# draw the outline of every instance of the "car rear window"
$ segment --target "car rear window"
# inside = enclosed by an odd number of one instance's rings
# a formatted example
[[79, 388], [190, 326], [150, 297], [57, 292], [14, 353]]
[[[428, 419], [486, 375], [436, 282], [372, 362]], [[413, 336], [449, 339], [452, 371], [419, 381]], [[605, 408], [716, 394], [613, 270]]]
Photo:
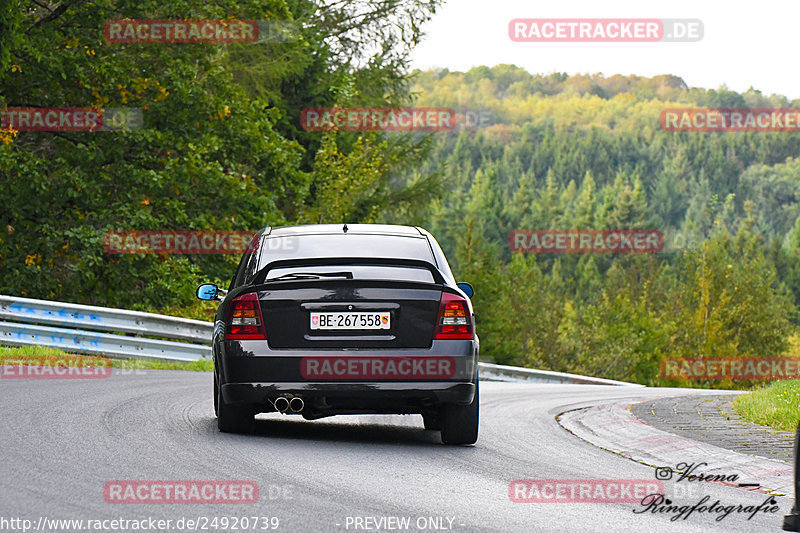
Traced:
[[434, 283], [434, 277], [429, 270], [422, 268], [398, 266], [346, 265], [336, 266], [327, 265], [319, 266], [275, 268], [269, 271], [266, 281], [289, 274], [304, 273], [350, 272], [355, 280], [377, 280], [408, 281], [428, 283]]
[[425, 237], [365, 234], [351, 234], [334, 235], [296, 235], [267, 237], [261, 241], [258, 270], [275, 261], [289, 259], [346, 258], [389, 258], [420, 260], [436, 265], [429, 243]]

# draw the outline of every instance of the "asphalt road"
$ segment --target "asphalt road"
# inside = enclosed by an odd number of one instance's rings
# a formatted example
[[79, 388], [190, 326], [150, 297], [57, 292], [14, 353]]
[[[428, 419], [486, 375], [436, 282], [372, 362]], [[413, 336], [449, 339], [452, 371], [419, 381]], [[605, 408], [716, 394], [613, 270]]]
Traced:
[[[674, 395], [678, 391], [604, 386], [482, 383], [480, 442], [474, 447], [449, 447], [441, 444], [437, 432], [424, 431], [420, 416], [346, 416], [310, 422], [282, 415], [260, 415], [255, 436], [219, 434], [213, 413], [211, 373], [148, 371], [96, 380], [0, 380], [0, 530], [21, 530], [22, 522], [2, 522], [22, 518], [46, 531], [76, 531], [79, 526], [58, 527], [49, 520], [158, 519], [174, 521], [168, 531], [177, 531], [174, 523], [182, 517], [202, 521], [195, 529], [209, 531], [234, 530], [221, 527], [223, 517], [278, 517], [277, 531], [408, 531], [685, 532], [779, 531], [782, 519], [791, 507], [790, 497], [776, 497], [779, 512], [752, 517], [735, 512], [717, 522], [718, 514], [693, 514], [684, 520], [670, 521], [671, 514], [635, 513], [644, 509], [639, 503], [516, 503], [509, 500], [509, 485], [513, 480], [654, 479], [654, 469], [601, 450], [573, 436], [558, 425], [554, 417], [563, 411], [621, 398], [652, 398]], [[105, 483], [116, 480], [249, 480], [259, 484], [259, 500], [253, 504], [108, 504], [104, 496]], [[705, 494], [725, 505], [759, 505], [767, 495], [707, 482], [679, 504], [692, 505]], [[407, 518], [406, 522], [387, 521], [389, 517]], [[261, 522], [249, 531], [263, 531]]]

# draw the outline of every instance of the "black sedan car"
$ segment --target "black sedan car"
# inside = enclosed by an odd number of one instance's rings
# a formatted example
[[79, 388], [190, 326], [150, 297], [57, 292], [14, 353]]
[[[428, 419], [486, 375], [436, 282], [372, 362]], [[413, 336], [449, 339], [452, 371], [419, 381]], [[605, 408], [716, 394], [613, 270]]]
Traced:
[[252, 430], [255, 414], [269, 412], [297, 414], [309, 420], [340, 414], [422, 414], [426, 429], [439, 430], [444, 444], [471, 444], [477, 441], [479, 416], [478, 343], [471, 302], [472, 286], [456, 282], [439, 245], [428, 232], [415, 226], [355, 225], [318, 225], [266, 228], [257, 234], [250, 248], [243, 256], [226, 294], [212, 283], [199, 286], [197, 296], [209, 301], [225, 295], [216, 315], [213, 342], [214, 374], [214, 398], [219, 430], [226, 432], [246, 432]]

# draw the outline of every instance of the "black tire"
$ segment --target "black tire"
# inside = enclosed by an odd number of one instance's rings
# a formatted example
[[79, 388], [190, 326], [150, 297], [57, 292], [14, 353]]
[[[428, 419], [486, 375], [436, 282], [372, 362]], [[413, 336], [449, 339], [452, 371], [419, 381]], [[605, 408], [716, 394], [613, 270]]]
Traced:
[[459, 445], [474, 444], [477, 440], [478, 436], [479, 418], [479, 395], [478, 382], [476, 381], [475, 395], [472, 402], [468, 405], [447, 405], [442, 409], [441, 424], [441, 437], [444, 444], [453, 445]]
[[254, 411], [247, 406], [236, 406], [226, 403], [219, 387], [215, 379], [215, 387], [217, 390], [217, 404], [218, 408], [217, 417], [217, 422], [218, 428], [221, 432], [234, 433], [249, 433], [253, 431], [254, 427]]
[[213, 394], [214, 402], [214, 410], [215, 416], [218, 416], [219, 411], [218, 404], [219, 391], [218, 388], [218, 381], [216, 375], [213, 376], [214, 384]]
[[424, 425], [425, 430], [441, 430], [441, 423], [438, 415], [431, 413], [427, 414], [422, 414]]

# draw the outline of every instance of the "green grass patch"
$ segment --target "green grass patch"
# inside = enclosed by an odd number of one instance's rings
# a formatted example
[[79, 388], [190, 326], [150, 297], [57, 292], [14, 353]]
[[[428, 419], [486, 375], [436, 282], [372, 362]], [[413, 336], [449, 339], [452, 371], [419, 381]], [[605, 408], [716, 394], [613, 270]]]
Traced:
[[196, 371], [213, 371], [213, 362], [210, 360], [200, 360], [192, 362], [180, 362], [156, 360], [130, 359], [124, 360], [116, 359], [112, 361], [112, 367], [125, 368], [148, 369], [171, 370]]
[[[175, 370], [192, 371], [213, 371], [213, 364], [212, 360], [200, 360], [192, 362], [178, 362], [149, 359], [125, 359], [108, 357], [112, 368], [139, 369]], [[56, 348], [40, 346], [8, 347], [0, 346], [0, 363], [6, 360], [18, 361], [24, 359], [51, 359], [55, 360], [60, 357], [70, 358], [77, 356]]]
[[733, 403], [733, 408], [743, 419], [757, 424], [774, 427], [774, 429], [794, 432], [797, 428], [800, 417], [800, 381], [779, 381], [740, 396]]
[[59, 349], [41, 346], [30, 346], [14, 347], [0, 346], [0, 359], [13, 358], [21, 358], [19, 359], [33, 358], [58, 357], [67, 355], [67, 353]]

